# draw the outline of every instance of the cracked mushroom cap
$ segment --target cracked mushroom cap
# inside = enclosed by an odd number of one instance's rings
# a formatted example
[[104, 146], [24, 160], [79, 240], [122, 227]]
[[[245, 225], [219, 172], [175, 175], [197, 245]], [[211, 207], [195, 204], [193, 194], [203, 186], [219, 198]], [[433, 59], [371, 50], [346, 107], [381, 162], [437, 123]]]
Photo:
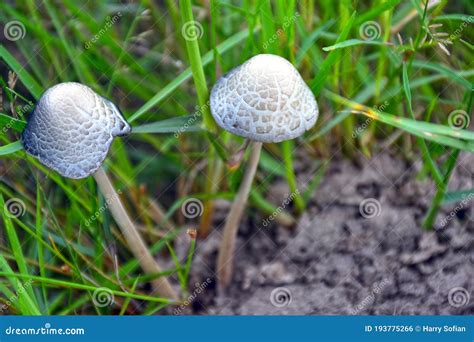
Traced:
[[280, 142], [298, 137], [315, 124], [318, 116], [318, 110], [317, 103], [313, 94], [293, 65], [284, 58], [269, 54], [260, 54], [250, 59], [221, 78], [212, 89], [210, 102], [212, 115], [218, 124], [226, 130], [232, 133], [255, 141], [266, 142]]
[[56, 171], [65, 177], [77, 179], [83, 178], [92, 174], [102, 165], [114, 137], [126, 135], [131, 132], [131, 128], [113, 103], [97, 94], [90, 88], [78, 83], [69, 82], [56, 85], [50, 88], [42, 95], [29, 119], [21, 138], [25, 151], [35, 157], [43, 164]]

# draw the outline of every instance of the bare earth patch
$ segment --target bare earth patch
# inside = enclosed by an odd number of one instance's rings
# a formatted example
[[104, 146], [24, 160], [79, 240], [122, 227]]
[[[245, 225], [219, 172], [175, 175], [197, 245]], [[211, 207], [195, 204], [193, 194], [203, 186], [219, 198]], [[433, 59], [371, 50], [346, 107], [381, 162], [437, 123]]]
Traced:
[[[266, 227], [262, 226], [263, 217], [250, 216], [242, 223], [239, 234], [234, 280], [226, 296], [217, 296], [214, 270], [220, 231], [214, 231], [205, 241], [199, 241], [193, 267], [192, 283], [200, 284], [209, 277], [213, 282], [203, 293], [199, 294], [189, 310], [182, 313], [221, 315], [302, 315], [355, 314], [399, 315], [443, 314], [462, 315], [474, 313], [474, 228], [472, 201], [459, 208], [459, 203], [445, 205], [438, 216], [437, 229], [430, 233], [419, 228], [435, 189], [433, 183], [416, 180], [421, 163], [411, 164], [385, 153], [368, 160], [364, 158], [359, 167], [344, 159], [333, 161], [312, 199], [308, 210], [299, 220], [297, 226], [290, 230], [276, 224]], [[473, 188], [474, 166], [474, 155], [462, 154], [450, 184], [450, 190]], [[281, 203], [288, 191], [281, 182], [272, 192], [276, 204]], [[300, 167], [299, 179], [301, 189], [310, 175], [304, 173], [307, 168], [303, 163]], [[443, 221], [455, 209], [456, 214], [451, 219]], [[363, 203], [373, 206], [363, 208]]]

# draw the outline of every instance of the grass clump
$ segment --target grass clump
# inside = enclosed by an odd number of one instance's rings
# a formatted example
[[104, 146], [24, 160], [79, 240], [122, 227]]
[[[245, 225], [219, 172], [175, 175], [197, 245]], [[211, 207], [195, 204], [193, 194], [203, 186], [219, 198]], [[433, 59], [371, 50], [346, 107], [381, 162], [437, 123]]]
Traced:
[[[177, 249], [175, 240], [191, 228], [203, 236], [217, 228], [213, 210], [217, 199], [233, 200], [243, 175], [242, 167], [227, 167], [243, 140], [218, 129], [209, 113], [209, 89], [217, 78], [258, 53], [272, 53], [284, 57], [293, 63], [317, 97], [321, 115], [315, 128], [293, 143], [264, 145], [246, 212], [264, 217], [280, 211], [275, 220], [292, 223], [304, 212], [333, 156], [340, 154], [355, 161], [363, 154], [368, 157], [388, 149], [409, 160], [423, 160], [420, 176], [433, 181], [434, 198], [420, 226], [432, 230], [440, 206], [473, 193], [473, 189], [448, 190], [449, 181], [461, 151], [474, 152], [474, 134], [471, 127], [474, 79], [471, 18], [474, 8], [470, 1], [443, 2], [387, 1], [240, 1], [212, 0], [208, 2], [187, 0], [158, 2], [89, 2], [82, 7], [69, 0], [36, 6], [28, 0], [0, 4], [0, 22], [10, 30], [0, 46], [2, 101], [0, 108], [1, 158], [0, 208], [2, 213], [0, 239], [0, 309], [15, 314], [154, 314], [170, 303], [148, 291], [151, 280], [169, 275], [181, 289], [183, 300], [193, 291], [189, 280], [196, 240], [188, 236], [184, 252]], [[135, 131], [127, 140], [114, 142], [106, 164], [115, 185], [124, 191], [123, 201], [154, 255], [167, 256], [170, 261], [163, 273], [144, 277], [107, 210], [93, 180], [72, 181], [61, 177], [25, 154], [17, 140], [36, 101], [46, 88], [63, 81], [80, 81], [115, 101]], [[272, 182], [284, 178], [290, 190], [299, 195], [283, 211], [267, 199]], [[297, 182], [294, 166], [302, 154], [315, 163], [315, 172], [305, 185]], [[104, 289], [113, 302], [103, 306], [95, 298]], [[198, 215], [190, 214], [188, 203], [195, 203]], [[119, 248], [109, 248], [113, 239]]]

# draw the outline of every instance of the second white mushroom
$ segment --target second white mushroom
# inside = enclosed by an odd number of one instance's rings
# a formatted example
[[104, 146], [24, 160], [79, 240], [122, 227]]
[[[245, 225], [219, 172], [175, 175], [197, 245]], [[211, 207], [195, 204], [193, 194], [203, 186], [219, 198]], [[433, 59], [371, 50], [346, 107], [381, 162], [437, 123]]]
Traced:
[[225, 289], [230, 282], [232, 275], [235, 242], [238, 228], [257, 168], [260, 154], [263, 143], [276, 143], [296, 138], [300, 136], [314, 125], [318, 117], [318, 109], [315, 97], [298, 72], [289, 61], [279, 56], [268, 54], [262, 54], [254, 57], [222, 77], [212, 89], [210, 102], [212, 115], [218, 124], [227, 131], [253, 141], [253, 145], [245, 174], [226, 221], [224, 228], [223, 240], [220, 247], [217, 265], [217, 274], [220, 290]]

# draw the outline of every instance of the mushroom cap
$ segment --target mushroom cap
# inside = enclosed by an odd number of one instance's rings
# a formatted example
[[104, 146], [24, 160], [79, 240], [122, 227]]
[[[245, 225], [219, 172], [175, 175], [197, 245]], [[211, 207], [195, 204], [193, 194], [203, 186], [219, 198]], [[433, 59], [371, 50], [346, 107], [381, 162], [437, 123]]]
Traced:
[[318, 106], [313, 94], [298, 72], [290, 62], [279, 56], [268, 54], [261, 54], [251, 58], [222, 77], [213, 87], [210, 100], [211, 112], [218, 125], [232, 133], [255, 141], [268, 142], [279, 142], [296, 138], [314, 125], [318, 116]]
[[98, 95], [90, 88], [82, 84], [71, 82], [57, 84], [50, 88], [42, 95], [29, 119], [21, 138], [25, 151], [35, 157], [43, 164], [56, 171], [66, 177], [76, 179], [84, 178], [92, 174], [102, 165], [114, 137], [129, 134], [132, 130], [116, 106], [110, 101]]

